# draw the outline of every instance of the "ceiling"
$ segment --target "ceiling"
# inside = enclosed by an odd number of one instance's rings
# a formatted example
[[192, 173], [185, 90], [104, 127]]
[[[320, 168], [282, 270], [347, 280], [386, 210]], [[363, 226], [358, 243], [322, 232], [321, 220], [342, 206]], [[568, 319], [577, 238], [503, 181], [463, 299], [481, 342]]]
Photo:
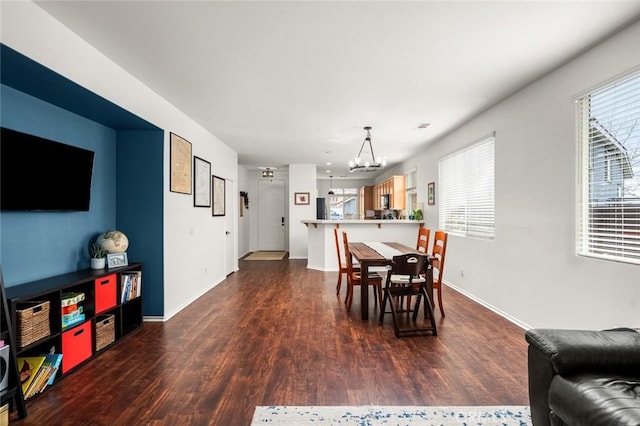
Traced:
[[[502, 99], [559, 66], [607, 36], [640, 18], [640, 1], [547, 1], [523, 2], [515, 1], [414, 1], [410, 2], [328, 1], [311, 2], [295, 1], [140, 1], [52, 1], [36, 2], [39, 6], [239, 153], [239, 164], [252, 169], [259, 167], [287, 168], [288, 164], [316, 164], [319, 177], [355, 177], [348, 170], [348, 161], [355, 157], [365, 136], [364, 126], [370, 126], [375, 155], [386, 158], [388, 167], [401, 162]], [[419, 124], [430, 124], [424, 129], [418, 129]]]

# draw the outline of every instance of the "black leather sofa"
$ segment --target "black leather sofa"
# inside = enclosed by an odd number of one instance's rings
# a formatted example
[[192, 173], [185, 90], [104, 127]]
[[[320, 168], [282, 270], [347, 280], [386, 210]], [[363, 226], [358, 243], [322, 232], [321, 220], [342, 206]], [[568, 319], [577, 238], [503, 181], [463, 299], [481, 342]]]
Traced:
[[601, 331], [544, 329], [531, 329], [524, 334], [529, 345], [528, 354], [529, 394], [533, 426], [554, 425], [640, 425], [640, 333], [630, 329], [621, 329]]

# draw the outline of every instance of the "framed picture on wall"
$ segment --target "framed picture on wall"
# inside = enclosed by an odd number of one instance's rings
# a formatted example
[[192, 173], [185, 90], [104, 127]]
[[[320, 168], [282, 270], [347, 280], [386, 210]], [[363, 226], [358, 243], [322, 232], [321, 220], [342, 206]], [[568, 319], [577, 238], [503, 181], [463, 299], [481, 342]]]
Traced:
[[310, 204], [310, 193], [308, 192], [296, 192], [295, 195], [295, 199], [294, 201], [296, 205], [306, 205]]
[[192, 163], [191, 159], [192, 153], [192, 144], [174, 133], [170, 133], [170, 191], [186, 194], [191, 194], [192, 190], [191, 186], [192, 168]]
[[225, 179], [216, 176], [212, 176], [213, 201], [212, 216], [225, 216]]
[[435, 205], [435, 182], [431, 182], [429, 183], [428, 184], [428, 205]]
[[194, 155], [194, 207], [211, 207], [211, 163]]

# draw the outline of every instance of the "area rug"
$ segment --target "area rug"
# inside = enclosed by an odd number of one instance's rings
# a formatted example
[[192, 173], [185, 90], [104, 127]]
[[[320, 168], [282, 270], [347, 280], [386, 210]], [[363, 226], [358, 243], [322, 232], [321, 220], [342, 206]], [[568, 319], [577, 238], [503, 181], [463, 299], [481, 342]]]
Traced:
[[532, 424], [529, 406], [523, 406], [375, 406], [258, 406], [255, 411], [251, 425], [355, 425], [359, 426], [392, 425], [432, 425], [436, 426], [463, 425], [482, 425], [527, 426]]
[[281, 251], [257, 251], [244, 258], [244, 260], [258, 260], [277, 261], [281, 260], [286, 256], [287, 252]]

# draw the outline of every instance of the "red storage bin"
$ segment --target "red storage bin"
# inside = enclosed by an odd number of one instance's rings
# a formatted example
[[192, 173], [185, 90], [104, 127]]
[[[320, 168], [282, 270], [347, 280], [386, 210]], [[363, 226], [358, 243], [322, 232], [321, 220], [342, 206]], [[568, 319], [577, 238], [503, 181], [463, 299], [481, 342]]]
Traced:
[[117, 297], [116, 274], [112, 274], [107, 276], [99, 278], [95, 280], [95, 313], [98, 314], [116, 306], [117, 301]]
[[85, 360], [92, 356], [92, 345], [93, 341], [92, 332], [91, 321], [88, 321], [83, 324], [68, 331], [62, 333], [62, 351], [63, 355], [62, 362], [62, 373], [64, 374]]

